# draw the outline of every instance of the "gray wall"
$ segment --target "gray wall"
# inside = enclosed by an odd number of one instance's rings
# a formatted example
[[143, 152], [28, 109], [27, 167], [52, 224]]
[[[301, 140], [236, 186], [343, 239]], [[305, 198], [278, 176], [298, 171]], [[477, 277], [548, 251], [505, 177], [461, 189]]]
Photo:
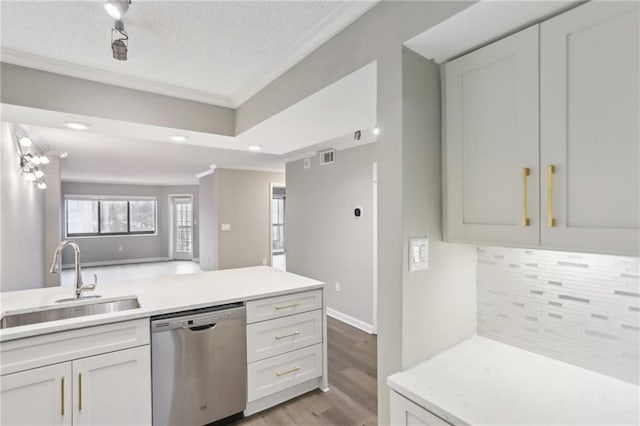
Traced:
[[45, 267], [45, 281], [47, 286], [58, 286], [61, 282], [61, 274], [55, 274], [49, 273], [49, 262], [51, 262], [56, 248], [62, 239], [63, 225], [63, 206], [60, 201], [62, 197], [60, 159], [58, 156], [49, 156], [50, 163], [46, 167], [45, 182], [47, 186], [45, 193], [45, 204], [44, 208], [45, 222], [45, 241], [44, 245]]
[[235, 115], [233, 109], [156, 94], [91, 81], [4, 63], [0, 63], [0, 73], [2, 74], [0, 95], [2, 103], [18, 105], [42, 109], [167, 127], [225, 135], [235, 135]]
[[[403, 365], [403, 290], [405, 286], [403, 254], [405, 250], [405, 236], [402, 212], [405, 196], [403, 189], [403, 168], [402, 87], [402, 43], [471, 5], [474, 2], [450, 1], [408, 2], [379, 2], [368, 12], [293, 67], [236, 110], [236, 131], [243, 131], [374, 60], [377, 60], [377, 103], [378, 121], [381, 131], [377, 141], [379, 214], [378, 221], [378, 375], [378, 411], [380, 424], [389, 423], [389, 392], [384, 377], [409, 365]], [[434, 342], [433, 349], [447, 349], [447, 342], [440, 345]], [[414, 335], [411, 339], [429, 339], [428, 335]], [[446, 324], [431, 324], [432, 327], [446, 327]]]
[[271, 200], [270, 183], [285, 183], [284, 173], [277, 173], [224, 169], [217, 169], [215, 173], [218, 180], [218, 224], [231, 224], [231, 232], [218, 232], [218, 269], [263, 265], [263, 258], [270, 262], [270, 206]]
[[19, 152], [10, 125], [3, 122], [0, 152], [1, 175], [0, 190], [0, 291], [8, 291], [44, 287], [45, 283], [44, 230], [44, 206], [45, 192], [35, 187], [21, 176], [19, 170]]
[[[197, 186], [157, 186], [62, 182], [62, 203], [64, 203], [64, 195], [110, 195], [133, 196], [153, 196], [157, 198], [157, 234], [151, 235], [84, 237], [75, 237], [81, 247], [82, 263], [95, 262], [115, 262], [135, 259], [168, 258], [169, 218], [169, 208], [168, 193], [192, 194], [194, 198], [194, 220], [197, 220], [199, 190]], [[63, 264], [73, 263], [73, 252], [64, 250], [63, 259]], [[198, 229], [194, 229], [194, 257], [199, 257], [198, 242], [195, 237], [198, 233]]]
[[[336, 152], [335, 163], [319, 166], [319, 156], [311, 157], [311, 168], [304, 169], [302, 160], [287, 163], [286, 172], [287, 199], [286, 204], [286, 234], [287, 270], [326, 282], [327, 306], [370, 325], [373, 323], [373, 181], [372, 164], [375, 160], [375, 143], [362, 146]], [[363, 215], [356, 219], [352, 212], [355, 207], [362, 207]], [[341, 282], [341, 292], [336, 292], [335, 281]]]
[[407, 49], [403, 49], [403, 240], [407, 242], [410, 237], [428, 236], [429, 240], [429, 270], [408, 272], [408, 247], [403, 252], [403, 367], [409, 368], [475, 334], [476, 326], [476, 298], [475, 275], [476, 252], [473, 246], [446, 243], [442, 242], [442, 218], [441, 125], [440, 79], [439, 66]]
[[[271, 200], [270, 183], [284, 183], [285, 179], [284, 173], [278, 173], [225, 169], [216, 169], [214, 174], [200, 179], [201, 197], [202, 230], [200, 238], [201, 244], [201, 270], [224, 269], [262, 265], [265, 258], [269, 262], [270, 252], [270, 204]], [[220, 224], [231, 224], [231, 231], [220, 231]]]
[[218, 233], [217, 192], [216, 188], [217, 178], [216, 174], [210, 174], [199, 179], [199, 193], [200, 205], [199, 210], [200, 226], [199, 230], [200, 250], [200, 267], [202, 271], [218, 270]]

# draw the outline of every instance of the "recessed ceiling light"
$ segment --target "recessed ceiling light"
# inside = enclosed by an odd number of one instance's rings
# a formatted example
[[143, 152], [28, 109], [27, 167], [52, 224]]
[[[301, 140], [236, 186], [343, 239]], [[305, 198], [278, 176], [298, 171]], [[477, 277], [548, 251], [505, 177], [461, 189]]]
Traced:
[[263, 149], [262, 145], [249, 145], [248, 148], [251, 151], [259, 151]]
[[19, 140], [20, 145], [23, 147], [27, 148], [31, 146], [32, 144], [32, 142], [30, 138], [26, 137], [21, 137]]
[[174, 135], [169, 137], [169, 139], [174, 142], [185, 142], [188, 138], [188, 137], [181, 135]]
[[89, 129], [90, 126], [87, 124], [79, 122], [66, 121], [62, 124], [68, 128], [75, 130], [85, 130]]

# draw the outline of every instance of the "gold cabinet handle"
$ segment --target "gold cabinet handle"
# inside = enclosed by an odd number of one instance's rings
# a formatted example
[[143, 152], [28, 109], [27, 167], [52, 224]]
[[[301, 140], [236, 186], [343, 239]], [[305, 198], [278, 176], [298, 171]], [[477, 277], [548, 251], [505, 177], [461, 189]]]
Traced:
[[277, 339], [281, 339], [298, 335], [301, 333], [297, 330], [294, 332], [289, 334], [283, 335], [276, 335], [275, 338]]
[[522, 170], [522, 226], [526, 227], [530, 225], [530, 220], [527, 215], [527, 206], [528, 202], [527, 197], [528, 197], [527, 184], [527, 179], [530, 174], [530, 168], [524, 167]]
[[65, 414], [65, 387], [64, 382], [65, 384], [65, 379], [63, 376], [61, 379], [61, 416], [64, 416]]
[[550, 164], [547, 168], [547, 223], [548, 227], [553, 227], [557, 224], [553, 216], [553, 175], [555, 172], [555, 166]]
[[79, 382], [78, 393], [79, 391], [78, 404], [78, 408], [80, 412], [82, 409], [82, 375], [80, 372], [78, 375]]
[[297, 366], [294, 367], [286, 371], [282, 372], [278, 371], [276, 372], [276, 376], [280, 376], [291, 373], [297, 371], [301, 369], [301, 367]]
[[293, 304], [277, 306], [276, 305], [275, 309], [278, 310], [289, 308], [293, 308], [298, 306], [301, 304], [297, 303], [293, 303]]

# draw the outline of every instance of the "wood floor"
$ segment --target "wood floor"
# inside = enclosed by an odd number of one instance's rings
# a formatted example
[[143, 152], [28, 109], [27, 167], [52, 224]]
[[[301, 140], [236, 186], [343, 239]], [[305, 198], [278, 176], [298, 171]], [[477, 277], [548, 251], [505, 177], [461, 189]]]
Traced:
[[328, 353], [329, 391], [325, 393], [319, 390], [313, 391], [273, 408], [249, 417], [235, 423], [236, 425], [269, 426], [298, 425], [302, 426], [325, 425], [377, 425], [377, 345], [376, 336], [368, 334], [332, 318], [328, 318]]

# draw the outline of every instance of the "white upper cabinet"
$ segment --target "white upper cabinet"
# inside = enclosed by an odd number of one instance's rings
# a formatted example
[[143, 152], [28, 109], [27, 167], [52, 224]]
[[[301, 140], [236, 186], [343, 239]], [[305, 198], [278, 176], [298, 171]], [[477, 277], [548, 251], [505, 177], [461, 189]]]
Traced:
[[[638, 255], [640, 236], [640, 145], [639, 121], [640, 7], [638, 2], [591, 2], [541, 24], [541, 159], [543, 192], [541, 242], [543, 247]], [[548, 183], [549, 165], [555, 169]]]
[[444, 232], [446, 240], [631, 255], [638, 256], [640, 251], [640, 2], [602, 2], [588, 3], [445, 64], [445, 142], [444, 171], [445, 193]]
[[539, 153], [538, 26], [534, 26], [445, 64], [446, 121], [445, 128], [446, 140], [445, 151], [445, 238], [450, 241], [532, 245], [538, 243], [539, 236], [538, 171]]

